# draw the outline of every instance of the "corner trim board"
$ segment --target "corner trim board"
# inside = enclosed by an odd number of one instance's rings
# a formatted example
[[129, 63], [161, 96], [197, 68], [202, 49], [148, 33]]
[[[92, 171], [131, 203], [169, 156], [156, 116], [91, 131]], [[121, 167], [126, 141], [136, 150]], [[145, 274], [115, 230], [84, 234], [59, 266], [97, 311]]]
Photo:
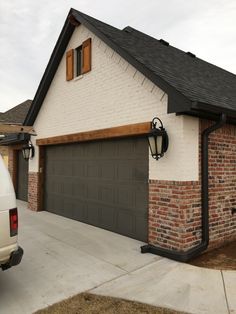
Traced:
[[39, 139], [36, 140], [36, 144], [39, 146], [53, 145], [71, 143], [79, 142], [92, 141], [102, 139], [108, 139], [125, 137], [138, 136], [147, 135], [150, 131], [151, 127], [149, 122], [145, 122], [141, 123], [133, 124], [121, 126], [109, 128], [89, 131], [77, 133], [52, 137]]

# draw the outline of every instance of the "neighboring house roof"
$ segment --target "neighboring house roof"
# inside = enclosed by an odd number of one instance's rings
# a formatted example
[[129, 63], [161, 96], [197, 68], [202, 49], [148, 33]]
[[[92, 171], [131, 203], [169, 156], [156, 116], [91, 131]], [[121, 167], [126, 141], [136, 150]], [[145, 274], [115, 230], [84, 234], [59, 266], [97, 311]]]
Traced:
[[30, 107], [32, 102], [32, 100], [27, 100], [22, 103], [14, 107], [3, 113], [0, 113], [0, 122], [10, 123], [17, 124], [23, 124]]
[[[32, 100], [27, 100], [22, 103], [14, 107], [3, 113], [0, 113], [0, 122], [5, 123], [20, 124], [21, 126], [24, 122], [29, 110], [32, 103]], [[5, 136], [5, 138], [0, 140], [0, 145], [4, 145], [24, 140], [22, 134], [9, 134]]]
[[131, 64], [168, 94], [168, 113], [172, 112], [200, 116], [198, 117], [217, 118], [218, 114], [223, 112], [228, 114], [229, 121], [236, 122], [236, 75], [195, 57], [195, 55], [180, 50], [170, 45], [166, 42], [162, 40], [158, 40], [136, 30], [129, 26], [121, 30], [118, 29], [91, 17], [71, 8], [63, 28], [55, 47], [37, 91], [31, 108], [25, 120], [25, 125], [32, 125], [35, 120], [52, 81], [67, 45], [72, 35], [76, 25], [83, 24]]

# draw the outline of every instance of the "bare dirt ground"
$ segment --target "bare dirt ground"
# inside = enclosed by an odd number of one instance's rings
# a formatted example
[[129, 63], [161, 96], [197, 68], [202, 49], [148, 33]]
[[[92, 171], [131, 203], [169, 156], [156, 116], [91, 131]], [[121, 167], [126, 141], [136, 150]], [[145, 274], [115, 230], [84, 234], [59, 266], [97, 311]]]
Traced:
[[45, 309], [40, 310], [34, 313], [37, 314], [134, 314], [183, 314], [183, 312], [178, 312], [173, 310], [155, 307], [149, 305], [131, 301], [127, 301], [122, 299], [95, 295], [94, 294], [82, 293], [61, 302], [55, 304]]
[[235, 241], [220, 247], [222, 248], [215, 249], [204, 254], [203, 254], [196, 258], [190, 261], [189, 263], [193, 265], [208, 268], [210, 268], [222, 270], [236, 270], [236, 241]]

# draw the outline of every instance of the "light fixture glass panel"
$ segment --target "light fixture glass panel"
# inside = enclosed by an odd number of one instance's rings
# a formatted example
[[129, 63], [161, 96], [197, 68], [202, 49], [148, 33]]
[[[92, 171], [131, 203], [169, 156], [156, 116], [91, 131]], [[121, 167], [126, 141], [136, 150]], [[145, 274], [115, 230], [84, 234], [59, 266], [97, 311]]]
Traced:
[[162, 152], [162, 147], [163, 137], [162, 136], [158, 136], [156, 137], [156, 141], [157, 153], [156, 151], [157, 155], [160, 155]]
[[155, 154], [156, 146], [155, 139], [153, 135], [150, 135], [148, 138], [150, 148], [152, 156], [153, 155]]
[[23, 154], [23, 158], [27, 160], [29, 159], [30, 155], [30, 148], [26, 147], [28, 148], [23, 148], [22, 152]]

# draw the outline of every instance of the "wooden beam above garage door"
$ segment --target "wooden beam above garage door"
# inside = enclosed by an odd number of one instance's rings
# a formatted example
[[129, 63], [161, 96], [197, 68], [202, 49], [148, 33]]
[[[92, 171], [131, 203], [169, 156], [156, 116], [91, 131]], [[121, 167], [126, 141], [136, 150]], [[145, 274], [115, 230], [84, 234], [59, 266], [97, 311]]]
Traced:
[[143, 122], [145, 123], [140, 123], [127, 125], [116, 127], [97, 130], [90, 131], [71, 134], [52, 137], [40, 139], [36, 140], [36, 144], [40, 146], [51, 145], [71, 143], [77, 142], [81, 142], [97, 140], [102, 139], [119, 138], [126, 137], [146, 135], [149, 133], [151, 126], [151, 122]]

